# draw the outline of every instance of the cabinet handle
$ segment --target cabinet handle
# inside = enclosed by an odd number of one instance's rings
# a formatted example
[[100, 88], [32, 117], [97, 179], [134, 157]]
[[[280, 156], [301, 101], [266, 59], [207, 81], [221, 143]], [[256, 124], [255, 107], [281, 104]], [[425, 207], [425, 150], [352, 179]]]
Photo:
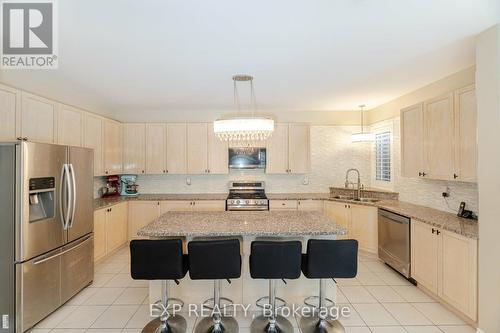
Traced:
[[166, 170], [163, 170], [163, 173], [166, 173]]
[[436, 230], [436, 234], [439, 235], [441, 232], [438, 230]]
[[425, 177], [426, 175], [426, 173], [424, 172], [422, 172], [422, 176]]
[[434, 234], [437, 230], [433, 228], [432, 229], [432, 234]]
[[457, 179], [459, 176], [458, 175], [454, 173], [453, 175], [454, 179]]
[[108, 174], [108, 171], [106, 169], [105, 174]]
[[143, 169], [142, 171], [143, 175], [145, 172]]
[[420, 172], [419, 171], [418, 176], [422, 176], [422, 172]]

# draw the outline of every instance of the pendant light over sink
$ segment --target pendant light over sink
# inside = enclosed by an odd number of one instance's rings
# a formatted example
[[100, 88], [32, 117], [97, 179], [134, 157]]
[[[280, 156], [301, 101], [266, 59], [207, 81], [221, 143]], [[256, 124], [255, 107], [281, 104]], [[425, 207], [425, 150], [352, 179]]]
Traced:
[[363, 118], [364, 114], [364, 110], [365, 104], [360, 104], [362, 105], [359, 105], [361, 117], [361, 132], [352, 134], [351, 137], [351, 142], [373, 142], [374, 140], [374, 136], [372, 133], [364, 131], [364, 123]]
[[214, 131], [218, 138], [224, 141], [256, 141], [267, 140], [274, 130], [274, 120], [270, 118], [255, 116], [256, 105], [256, 101], [253, 84], [253, 77], [249, 75], [235, 75], [231, 78], [233, 79], [234, 93], [234, 101], [238, 108], [238, 114], [240, 113], [241, 109], [238, 92], [237, 82], [250, 82], [250, 96], [252, 109], [252, 113], [251, 117], [246, 117], [242, 116], [238, 117], [233, 117], [225, 119], [219, 119], [214, 121]]

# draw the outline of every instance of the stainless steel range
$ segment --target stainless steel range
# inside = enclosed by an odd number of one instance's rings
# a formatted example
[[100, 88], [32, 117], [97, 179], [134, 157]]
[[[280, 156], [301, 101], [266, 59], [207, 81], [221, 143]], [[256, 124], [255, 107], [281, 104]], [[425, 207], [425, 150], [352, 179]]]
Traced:
[[227, 211], [250, 211], [257, 210], [255, 211], [269, 210], [269, 201], [265, 194], [264, 182], [254, 182], [237, 181], [229, 183], [229, 194], [226, 203]]

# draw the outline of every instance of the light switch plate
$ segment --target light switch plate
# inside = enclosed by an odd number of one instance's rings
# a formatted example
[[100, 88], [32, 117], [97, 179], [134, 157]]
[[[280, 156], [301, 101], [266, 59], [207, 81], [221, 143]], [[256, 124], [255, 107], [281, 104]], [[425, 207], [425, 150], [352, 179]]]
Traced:
[[9, 316], [8, 314], [4, 314], [3, 316], [2, 314], [2, 329], [9, 329]]

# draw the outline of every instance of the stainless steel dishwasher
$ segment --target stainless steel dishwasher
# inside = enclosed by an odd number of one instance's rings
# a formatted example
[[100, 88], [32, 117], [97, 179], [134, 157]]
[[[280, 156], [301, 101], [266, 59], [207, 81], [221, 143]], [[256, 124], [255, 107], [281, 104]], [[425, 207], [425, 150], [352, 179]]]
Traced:
[[411, 261], [410, 252], [410, 218], [397, 214], [391, 212], [383, 209], [379, 209], [378, 218], [378, 253], [380, 259], [407, 278], [410, 278], [411, 269], [410, 265]]

